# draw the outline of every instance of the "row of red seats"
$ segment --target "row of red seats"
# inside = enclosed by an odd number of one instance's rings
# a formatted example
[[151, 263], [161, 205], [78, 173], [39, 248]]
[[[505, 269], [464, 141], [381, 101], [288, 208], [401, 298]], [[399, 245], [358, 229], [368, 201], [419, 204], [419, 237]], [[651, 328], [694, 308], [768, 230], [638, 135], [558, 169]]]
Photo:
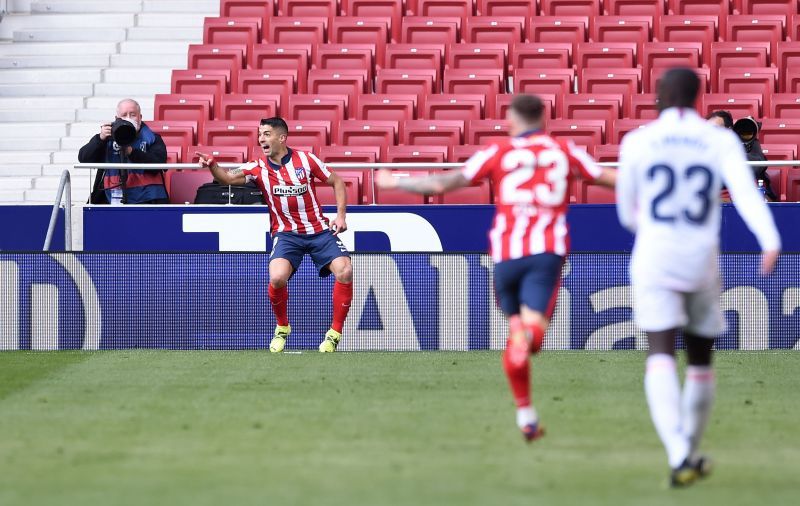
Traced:
[[[155, 95], [155, 116], [156, 120], [193, 121], [201, 126], [205, 121], [213, 119], [226, 121], [257, 122], [264, 117], [281, 116], [291, 120], [322, 120], [340, 122], [346, 119], [392, 121], [402, 121], [416, 119], [442, 120], [453, 119], [462, 120], [503, 119], [514, 95], [499, 95], [493, 108], [486, 102], [486, 96], [479, 94], [443, 94], [423, 95], [381, 94], [359, 95], [352, 101], [345, 95], [290, 95], [285, 103], [273, 95], [223, 95], [218, 101], [214, 95]], [[657, 116], [656, 94], [589, 94], [537, 94], [545, 103], [545, 117], [553, 119], [601, 119], [609, 121], [622, 118], [649, 119]], [[800, 97], [796, 94], [772, 94], [766, 103], [762, 94], [717, 93], [700, 95], [697, 110], [704, 116], [715, 110], [726, 109], [736, 116], [766, 117], [780, 119], [800, 118]]]

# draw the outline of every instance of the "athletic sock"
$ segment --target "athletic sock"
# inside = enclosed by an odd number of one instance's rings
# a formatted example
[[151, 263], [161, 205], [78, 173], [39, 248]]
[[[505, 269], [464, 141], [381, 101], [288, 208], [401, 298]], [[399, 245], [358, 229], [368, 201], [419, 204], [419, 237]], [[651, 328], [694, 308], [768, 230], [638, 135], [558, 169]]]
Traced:
[[689, 440], [690, 446], [690, 455], [694, 455], [697, 450], [709, 418], [715, 395], [715, 379], [714, 372], [711, 366], [688, 366], [682, 396], [682, 427]]
[[673, 468], [677, 468], [689, 454], [689, 444], [688, 439], [681, 429], [681, 418], [680, 411], [681, 395], [676, 366], [675, 358], [667, 354], [654, 354], [647, 357], [644, 386], [652, 420], [666, 450], [669, 464]]
[[344, 322], [350, 309], [352, 299], [353, 291], [352, 283], [343, 283], [335, 281], [333, 289], [333, 316], [331, 328], [337, 332], [341, 333], [343, 328]]
[[277, 325], [281, 326], [285, 326], [289, 325], [288, 314], [288, 287], [284, 286], [281, 288], [274, 288], [270, 283], [268, 286], [268, 293], [273, 312], [276, 318]]
[[532, 324], [530, 325], [526, 325], [525, 329], [528, 334], [530, 338], [530, 350], [533, 354], [537, 353], [541, 350], [545, 333], [545, 331], [540, 325], [536, 324]]
[[534, 424], [538, 422], [538, 416], [533, 406], [529, 406], [525, 407], [517, 408], [516, 417], [516, 421], [519, 428], [522, 429], [529, 425]]
[[502, 357], [503, 368], [508, 379], [510, 388], [516, 404], [518, 408], [530, 407], [530, 365], [528, 347], [520, 317], [516, 315], [509, 318], [509, 327], [510, 333], [505, 350]]

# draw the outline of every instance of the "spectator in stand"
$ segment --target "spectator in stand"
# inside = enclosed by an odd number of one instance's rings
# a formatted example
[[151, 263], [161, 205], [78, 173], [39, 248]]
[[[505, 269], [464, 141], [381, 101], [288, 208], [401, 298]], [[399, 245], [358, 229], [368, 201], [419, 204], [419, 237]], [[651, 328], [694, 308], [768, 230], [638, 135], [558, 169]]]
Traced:
[[[112, 136], [112, 123], [101, 124], [100, 132], [91, 138], [87, 144], [80, 149], [78, 157], [80, 163], [167, 163], [167, 153], [165, 144], [160, 135], [154, 132], [143, 122], [140, 105], [133, 99], [123, 99], [118, 104], [116, 110], [116, 119], [122, 119], [132, 123], [137, 134], [129, 145], [122, 147], [117, 144]], [[112, 169], [98, 171], [90, 201], [94, 203], [104, 203], [119, 204], [124, 202], [130, 204], [168, 204], [169, 200], [165, 185], [163, 171], [145, 170], [133, 170], [123, 171]], [[120, 177], [122, 172], [126, 172], [127, 176]]]
[[733, 126], [733, 120], [732, 116], [730, 112], [725, 110], [717, 110], [710, 113], [706, 118], [710, 122], [718, 126], [723, 127], [730, 130]]
[[[751, 116], [747, 116], [736, 121], [733, 126], [733, 130], [741, 140], [745, 149], [748, 161], [752, 162], [761, 161], [768, 161], [763, 152], [757, 137], [761, 124]], [[768, 166], [751, 166], [756, 182], [762, 182], [765, 195], [771, 202], [779, 200], [772, 190], [769, 177], [767, 173]]]

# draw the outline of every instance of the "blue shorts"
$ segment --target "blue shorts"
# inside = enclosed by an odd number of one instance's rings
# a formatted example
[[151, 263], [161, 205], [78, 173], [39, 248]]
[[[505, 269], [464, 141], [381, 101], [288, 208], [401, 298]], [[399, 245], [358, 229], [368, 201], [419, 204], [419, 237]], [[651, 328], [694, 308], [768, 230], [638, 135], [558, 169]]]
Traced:
[[349, 253], [343, 243], [328, 230], [317, 234], [306, 235], [289, 232], [280, 232], [274, 235], [270, 259], [283, 258], [289, 261], [296, 272], [299, 267], [305, 254], [309, 254], [317, 269], [320, 277], [325, 277], [331, 274], [329, 266], [332, 261], [339, 257], [349, 257]]
[[508, 316], [519, 314], [522, 304], [535, 311], [540, 312], [548, 318], [553, 311], [563, 265], [564, 257], [549, 253], [542, 253], [517, 259], [499, 262], [495, 265], [494, 274], [495, 291], [501, 310]]

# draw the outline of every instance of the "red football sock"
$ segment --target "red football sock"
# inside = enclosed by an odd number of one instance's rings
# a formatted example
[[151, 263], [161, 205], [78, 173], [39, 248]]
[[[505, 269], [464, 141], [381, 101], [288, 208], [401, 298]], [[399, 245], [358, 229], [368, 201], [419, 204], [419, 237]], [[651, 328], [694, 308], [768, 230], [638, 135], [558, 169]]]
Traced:
[[529, 353], [527, 343], [523, 334], [524, 330], [519, 316], [515, 315], [509, 319], [510, 335], [502, 359], [505, 372], [516, 404], [518, 408], [530, 406], [530, 372]]
[[270, 301], [274, 315], [275, 315], [277, 324], [281, 326], [285, 326], [289, 325], [288, 312], [288, 287], [284, 286], [281, 288], [274, 288], [270, 283], [268, 286], [268, 292]]
[[333, 288], [333, 316], [331, 328], [337, 332], [341, 333], [343, 328], [344, 322], [350, 309], [352, 299], [353, 291], [352, 283], [343, 283], [336, 281]]
[[530, 352], [534, 354], [538, 353], [541, 349], [543, 342], [545, 331], [540, 325], [536, 324], [526, 325], [525, 329], [531, 339], [530, 348]]

